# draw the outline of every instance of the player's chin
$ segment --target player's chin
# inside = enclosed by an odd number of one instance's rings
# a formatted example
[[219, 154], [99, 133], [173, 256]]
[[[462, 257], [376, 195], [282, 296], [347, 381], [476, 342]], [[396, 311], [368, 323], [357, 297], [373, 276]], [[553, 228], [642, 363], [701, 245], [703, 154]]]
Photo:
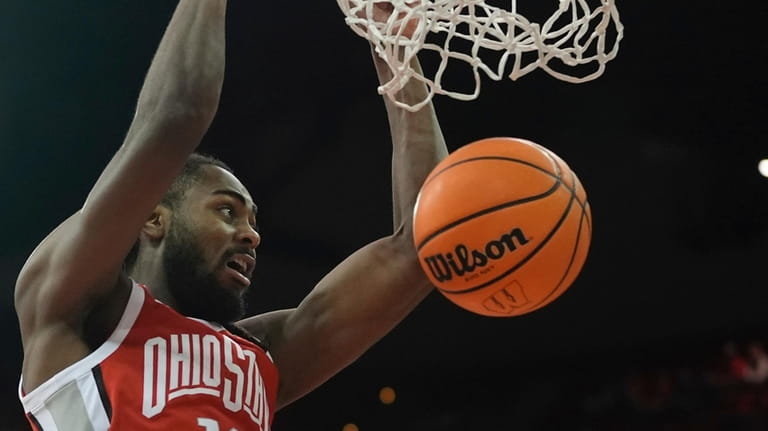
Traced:
[[244, 286], [243, 283], [226, 276], [220, 276], [217, 281], [219, 288], [213, 297], [209, 298], [207, 309], [208, 311], [216, 314], [216, 318], [211, 320], [222, 322], [230, 322], [238, 320], [243, 317], [245, 310], [245, 295], [248, 286]]

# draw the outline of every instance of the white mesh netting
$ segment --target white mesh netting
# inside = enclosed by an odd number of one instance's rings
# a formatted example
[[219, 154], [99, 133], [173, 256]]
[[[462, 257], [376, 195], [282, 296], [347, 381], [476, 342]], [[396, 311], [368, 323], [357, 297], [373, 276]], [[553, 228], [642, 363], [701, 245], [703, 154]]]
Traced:
[[[624, 32], [614, 0], [559, 0], [556, 10], [542, 23], [532, 22], [518, 11], [517, 0], [507, 0], [509, 8], [490, 5], [491, 0], [336, 0], [346, 16], [346, 22], [353, 31], [371, 42], [377, 54], [387, 62], [394, 76], [378, 88], [379, 93], [386, 95], [400, 106], [413, 111], [420, 109], [436, 94], [442, 94], [461, 100], [473, 100], [479, 96], [481, 82], [480, 71], [497, 82], [505, 76], [515, 80], [538, 68], [561, 80], [578, 83], [595, 79], [603, 73], [606, 63], [616, 56]], [[474, 88], [468, 91], [447, 88], [444, 77], [449, 65], [458, 61], [469, 67], [474, 80]], [[397, 94], [411, 78], [425, 82], [429, 90], [425, 99], [408, 105], [397, 98]], [[411, 62], [419, 52], [431, 51], [438, 56], [437, 67], [429, 73], [419, 73], [411, 67]]]

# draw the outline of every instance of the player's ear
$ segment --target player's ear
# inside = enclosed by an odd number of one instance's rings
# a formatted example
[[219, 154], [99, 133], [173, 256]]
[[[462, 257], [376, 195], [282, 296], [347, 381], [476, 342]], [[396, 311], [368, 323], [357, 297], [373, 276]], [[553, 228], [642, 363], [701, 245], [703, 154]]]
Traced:
[[151, 239], [157, 241], [161, 240], [167, 233], [170, 226], [171, 210], [167, 207], [163, 205], [157, 205], [143, 226], [142, 232]]

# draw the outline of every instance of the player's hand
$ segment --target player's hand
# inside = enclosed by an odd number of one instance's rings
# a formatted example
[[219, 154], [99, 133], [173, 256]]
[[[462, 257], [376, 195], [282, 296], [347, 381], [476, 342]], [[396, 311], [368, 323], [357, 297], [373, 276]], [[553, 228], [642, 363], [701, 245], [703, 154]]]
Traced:
[[[419, 19], [413, 17], [409, 20], [405, 21], [409, 10], [418, 4], [420, 0], [411, 0], [404, 3], [405, 8], [401, 8], [398, 12], [395, 23], [390, 34], [394, 35], [399, 34], [402, 26], [402, 35], [407, 38], [411, 38], [418, 27]], [[372, 10], [373, 16], [368, 18], [366, 8], [362, 8], [357, 14], [358, 17], [368, 19], [383, 24], [387, 22], [395, 11], [395, 6], [389, 1], [378, 1], [373, 4]]]

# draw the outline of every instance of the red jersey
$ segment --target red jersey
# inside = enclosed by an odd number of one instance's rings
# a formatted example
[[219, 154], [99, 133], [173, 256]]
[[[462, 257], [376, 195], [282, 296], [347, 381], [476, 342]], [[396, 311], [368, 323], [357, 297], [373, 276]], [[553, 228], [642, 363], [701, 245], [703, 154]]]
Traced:
[[153, 298], [144, 286], [134, 283], [128, 304], [117, 327], [108, 339], [92, 353], [58, 373], [28, 394], [23, 394], [20, 384], [19, 395], [29, 421], [36, 431], [127, 430], [157, 431], [184, 430], [217, 431], [269, 431], [275, 411], [278, 379], [278, 372], [269, 353], [253, 342], [234, 335], [218, 325], [184, 316]]

